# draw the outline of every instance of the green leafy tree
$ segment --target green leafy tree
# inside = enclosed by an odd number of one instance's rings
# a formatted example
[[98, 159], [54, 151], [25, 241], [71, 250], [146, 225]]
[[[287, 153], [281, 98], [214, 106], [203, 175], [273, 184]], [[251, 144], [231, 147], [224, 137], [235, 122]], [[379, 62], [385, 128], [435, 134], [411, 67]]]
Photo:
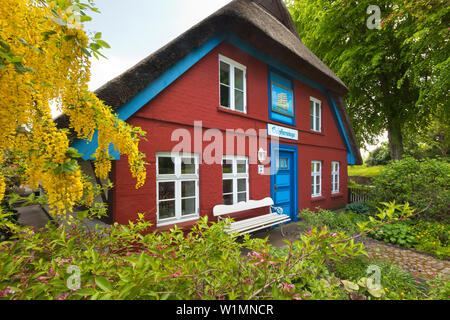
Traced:
[[366, 162], [368, 166], [386, 165], [391, 159], [390, 151], [389, 150], [389, 145], [386, 143], [384, 143], [378, 147], [369, 153], [369, 154], [368, 158]]
[[[356, 133], [361, 141], [373, 144], [381, 133], [387, 130], [392, 160], [399, 160], [403, 154], [404, 131], [407, 127], [410, 133], [427, 125], [430, 119], [434, 116], [449, 112], [447, 101], [449, 86], [449, 53], [448, 30], [450, 11], [446, 1], [418, 1], [380, 0], [375, 3], [371, 0], [352, 1], [306, 0], [289, 0], [288, 6], [304, 43], [335, 72], [348, 86], [350, 93], [347, 97], [348, 112], [352, 118]], [[369, 29], [367, 22], [375, 12], [368, 10], [369, 6], [375, 4], [380, 8], [380, 28]]]

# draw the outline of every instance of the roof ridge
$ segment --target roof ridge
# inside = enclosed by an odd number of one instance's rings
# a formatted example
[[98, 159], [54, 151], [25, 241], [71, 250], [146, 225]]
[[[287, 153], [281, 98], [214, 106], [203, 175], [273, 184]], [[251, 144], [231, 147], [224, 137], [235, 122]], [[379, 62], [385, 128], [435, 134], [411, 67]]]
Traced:
[[299, 33], [294, 33], [283, 23], [276, 17], [262, 6], [257, 3], [253, 1], [251, 1], [251, 5], [253, 5], [259, 8], [260, 9], [272, 18], [279, 24], [281, 25], [288, 31], [292, 34], [296, 36], [299, 40], [299, 41], [303, 43], [301, 40]]

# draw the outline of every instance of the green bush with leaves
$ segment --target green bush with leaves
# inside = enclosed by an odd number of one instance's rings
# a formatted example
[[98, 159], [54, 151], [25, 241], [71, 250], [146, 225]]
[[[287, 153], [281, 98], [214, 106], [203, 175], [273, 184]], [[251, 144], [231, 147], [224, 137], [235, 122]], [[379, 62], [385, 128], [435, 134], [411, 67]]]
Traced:
[[[328, 272], [327, 264], [366, 254], [363, 244], [354, 240], [386, 220], [395, 221], [399, 216], [408, 217], [414, 214], [409, 207], [390, 204], [380, 213], [380, 218], [360, 224], [361, 234], [349, 237], [343, 233], [331, 233], [325, 228], [314, 228], [300, 236], [297, 241], [289, 242], [283, 250], [278, 250], [267, 243], [267, 239], [252, 239], [248, 234], [240, 241], [224, 232], [225, 222], [209, 224], [205, 216], [186, 234], [179, 228], [164, 233], [148, 232], [150, 225], [141, 214], [139, 220], [125, 225], [117, 225], [89, 230], [79, 224], [55, 226], [49, 223], [44, 230], [35, 233], [29, 228], [18, 227], [15, 231], [15, 237], [0, 243], [0, 298], [5, 299], [336, 299], [347, 298], [342, 282]], [[0, 224], [7, 224], [1, 215]]]
[[378, 240], [382, 240], [382, 241], [400, 245], [408, 248], [412, 247], [416, 242], [416, 238], [413, 230], [411, 226], [405, 223], [397, 222], [397, 223], [386, 225], [375, 231], [370, 233], [369, 235]]
[[388, 143], [387, 142], [380, 144], [382, 145], [378, 147], [369, 153], [369, 155], [366, 161], [367, 166], [373, 166], [384, 165], [388, 164], [391, 160], [391, 156]]
[[354, 202], [346, 205], [345, 210], [347, 212], [353, 212], [357, 214], [364, 215], [369, 215], [370, 213], [370, 207], [362, 201], [357, 201], [359, 202]]
[[375, 187], [373, 191], [374, 200], [376, 203], [384, 201], [395, 201], [399, 203], [404, 203], [408, 202], [412, 207], [419, 208], [423, 208], [432, 200], [431, 208], [417, 218], [421, 219], [430, 220], [437, 220], [446, 223], [450, 222], [450, 164], [436, 159], [420, 161], [409, 157], [402, 160], [391, 163], [377, 176], [373, 180]]
[[450, 249], [449, 245], [450, 225], [436, 222], [420, 221], [413, 225], [413, 232], [417, 242], [414, 247], [418, 250], [427, 252], [437, 257], [442, 259], [446, 259], [450, 258]]
[[352, 213], [337, 213], [329, 210], [319, 209], [315, 212], [308, 209], [304, 209], [299, 215], [300, 219], [304, 220], [306, 226], [315, 227], [322, 227], [326, 226], [330, 230], [334, 232], [344, 232], [348, 234], [355, 234], [359, 232], [359, 229], [357, 225], [357, 222], [361, 221], [361, 218]]
[[373, 269], [377, 268], [379, 272], [381, 289], [377, 291], [373, 292], [376, 296], [381, 296], [385, 299], [391, 300], [418, 299], [426, 299], [430, 297], [445, 299], [449, 298], [445, 294], [445, 290], [446, 282], [442, 283], [439, 278], [431, 280], [425, 280], [421, 278], [415, 273], [404, 270], [391, 262], [381, 261], [372, 261], [363, 257], [355, 257], [345, 261], [341, 264], [337, 265], [333, 265], [329, 268], [335, 273], [337, 277], [349, 279], [346, 283], [349, 291], [369, 296], [373, 296], [368, 289], [367, 280], [371, 273], [370, 265]]
[[13, 207], [7, 199], [3, 199], [0, 203], [0, 214], [2, 214], [2, 212], [6, 212], [5, 216], [4, 214], [4, 219], [9, 222], [8, 225], [1, 225], [0, 223], [0, 242], [9, 239], [13, 234], [13, 232], [14, 228], [11, 228], [11, 225], [18, 224], [19, 214], [17, 210]]

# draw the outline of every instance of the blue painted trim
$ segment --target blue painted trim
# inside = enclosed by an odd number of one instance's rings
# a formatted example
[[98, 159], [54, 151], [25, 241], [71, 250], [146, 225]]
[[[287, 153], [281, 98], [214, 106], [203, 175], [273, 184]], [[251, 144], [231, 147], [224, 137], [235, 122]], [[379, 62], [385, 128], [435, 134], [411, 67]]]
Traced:
[[[199, 48], [191, 52], [166, 71], [165, 73], [140, 92], [116, 111], [119, 118], [125, 121], [157, 95], [178, 78], [200, 60], [220, 43], [224, 40], [225, 34], [221, 33], [213, 37]], [[82, 159], [87, 160], [92, 159], [92, 155], [98, 147], [97, 138], [97, 131], [90, 142], [78, 139], [71, 145], [83, 154]], [[114, 152], [115, 160], [120, 158], [119, 152]]]
[[[270, 156], [272, 157], [274, 150], [282, 151], [287, 152], [293, 152], [294, 168], [293, 172], [294, 186], [293, 194], [294, 192], [294, 217], [290, 222], [295, 222], [299, 220], [298, 218], [299, 206], [299, 200], [298, 171], [298, 166], [299, 162], [298, 155], [298, 147], [293, 145], [281, 144], [270, 143]], [[274, 175], [276, 163], [271, 157], [270, 167], [271, 173], [270, 188], [271, 197], [275, 202], [274, 185]]]
[[[180, 60], [157, 79], [117, 110], [117, 114], [119, 118], [125, 121], [157, 95], [201, 59], [223, 41], [225, 41], [235, 46], [267, 64], [278, 71], [292, 78], [294, 78], [324, 93], [331, 102], [330, 107], [331, 107], [340, 132], [348, 151], [347, 156], [349, 165], [355, 163], [355, 159], [335, 104], [327, 89], [323, 87], [306, 77], [296, 72], [290, 68], [264, 53], [253, 47], [240, 38], [230, 32], [224, 32], [216, 35], [199, 48], [193, 51]], [[98, 147], [97, 140], [97, 131], [93, 137], [91, 142], [78, 139], [72, 143], [72, 147], [77, 148], [79, 152], [83, 154], [82, 159], [87, 160], [92, 159], [92, 155]], [[116, 159], [120, 158], [119, 152], [110, 145], [110, 153]]]
[[325, 96], [327, 97], [329, 106], [330, 106], [332, 113], [336, 123], [338, 124], [337, 126], [340, 133], [343, 138], [345, 144], [347, 148], [347, 163], [348, 165], [352, 165], [356, 163], [356, 159], [354, 155], [347, 136], [341, 119], [335, 102], [328, 90], [327, 89]]

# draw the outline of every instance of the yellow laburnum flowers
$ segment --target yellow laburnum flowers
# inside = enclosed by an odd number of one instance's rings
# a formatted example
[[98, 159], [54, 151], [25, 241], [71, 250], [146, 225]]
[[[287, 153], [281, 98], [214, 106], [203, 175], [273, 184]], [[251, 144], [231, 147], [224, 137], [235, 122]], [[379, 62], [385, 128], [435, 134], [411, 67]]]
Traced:
[[54, 210], [63, 213], [82, 201], [92, 202], [93, 197], [91, 184], [85, 177], [76, 161], [70, 157], [68, 130], [58, 129], [52, 119], [50, 105], [54, 105], [70, 119], [69, 127], [76, 133], [78, 138], [91, 140], [94, 132], [98, 132], [98, 148], [95, 153], [95, 173], [100, 178], [106, 178], [111, 169], [111, 159], [107, 149], [112, 142], [121, 154], [127, 155], [133, 177], [137, 179], [136, 188], [144, 184], [146, 175], [144, 157], [138, 148], [140, 137], [145, 134], [140, 128], [135, 128], [122, 121], [88, 89], [87, 83], [90, 77], [90, 63], [86, 48], [89, 46], [89, 39], [82, 27], [74, 28], [72, 24], [62, 23], [70, 20], [72, 10], [66, 10], [72, 4], [71, 0], [55, 2], [44, 0], [3, 0], [0, 9], [0, 200], [5, 194], [5, 180], [3, 174], [4, 155], [10, 152], [21, 156], [26, 182], [33, 188], [37, 188], [40, 184], [46, 192], [49, 204]]

